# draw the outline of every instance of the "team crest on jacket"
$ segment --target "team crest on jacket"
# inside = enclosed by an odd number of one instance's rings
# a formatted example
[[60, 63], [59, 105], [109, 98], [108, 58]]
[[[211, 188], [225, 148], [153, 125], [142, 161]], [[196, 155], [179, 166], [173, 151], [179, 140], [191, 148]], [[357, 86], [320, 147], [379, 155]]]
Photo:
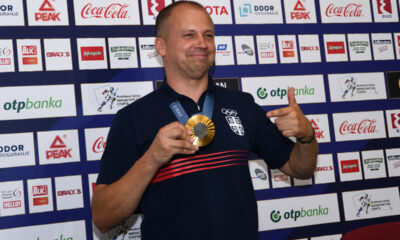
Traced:
[[245, 132], [242, 124], [240, 118], [236, 115], [238, 115], [236, 110], [226, 109], [227, 108], [222, 108], [221, 111], [224, 115], [225, 113], [225, 118], [230, 127], [233, 132], [240, 136], [244, 136]]

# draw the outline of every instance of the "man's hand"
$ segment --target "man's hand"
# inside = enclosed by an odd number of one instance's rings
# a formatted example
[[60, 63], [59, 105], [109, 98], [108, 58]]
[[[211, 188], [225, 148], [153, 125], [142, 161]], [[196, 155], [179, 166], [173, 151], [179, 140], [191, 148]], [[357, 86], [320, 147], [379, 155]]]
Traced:
[[160, 129], [148, 151], [150, 158], [151, 164], [159, 168], [170, 160], [174, 155], [179, 154], [192, 154], [196, 152], [199, 148], [193, 144], [193, 139], [190, 137], [191, 131], [178, 122], [176, 121], [167, 125]]
[[294, 87], [290, 87], [288, 94], [288, 98], [289, 106], [284, 108], [276, 109], [277, 110], [270, 111], [266, 114], [268, 118], [276, 117], [275, 123], [284, 136], [289, 137], [293, 136], [304, 141], [312, 140], [314, 134], [313, 132], [313, 128], [311, 123], [304, 115], [297, 103], [294, 94]]

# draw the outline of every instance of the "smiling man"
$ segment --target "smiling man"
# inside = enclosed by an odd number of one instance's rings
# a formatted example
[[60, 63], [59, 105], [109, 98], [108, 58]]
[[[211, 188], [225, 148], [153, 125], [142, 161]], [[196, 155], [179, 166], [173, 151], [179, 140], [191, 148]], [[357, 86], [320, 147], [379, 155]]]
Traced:
[[[215, 59], [214, 26], [210, 17], [200, 4], [185, 1], [173, 3], [159, 13], [156, 23], [156, 50], [163, 58], [166, 80], [159, 89], [142, 98], [118, 112], [109, 133], [92, 202], [93, 223], [103, 232], [122, 222], [136, 211], [144, 213], [144, 220], [141, 226], [143, 239], [186, 239], [212, 239], [249, 240], [258, 238], [257, 207], [248, 167], [248, 155], [252, 152], [263, 158], [271, 168], [278, 168], [287, 174], [299, 178], [310, 178], [315, 168], [318, 147], [311, 124], [303, 114], [295, 101], [293, 87], [288, 93], [289, 106], [266, 113], [256, 104], [250, 94], [229, 90], [213, 85], [213, 81], [209, 78], [208, 71]], [[296, 144], [289, 140], [289, 135], [299, 139]], [[274, 125], [268, 118], [276, 117]]]

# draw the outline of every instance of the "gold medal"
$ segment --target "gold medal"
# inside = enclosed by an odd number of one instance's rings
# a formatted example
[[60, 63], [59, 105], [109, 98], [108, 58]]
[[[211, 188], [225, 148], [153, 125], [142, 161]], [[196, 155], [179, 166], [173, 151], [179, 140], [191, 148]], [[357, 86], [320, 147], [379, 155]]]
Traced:
[[193, 116], [189, 118], [185, 125], [188, 129], [190, 129], [192, 133], [191, 136], [194, 140], [193, 144], [200, 147], [208, 145], [213, 139], [215, 135], [215, 128], [214, 124], [210, 118], [204, 115], [199, 114], [197, 115], [193, 115]]

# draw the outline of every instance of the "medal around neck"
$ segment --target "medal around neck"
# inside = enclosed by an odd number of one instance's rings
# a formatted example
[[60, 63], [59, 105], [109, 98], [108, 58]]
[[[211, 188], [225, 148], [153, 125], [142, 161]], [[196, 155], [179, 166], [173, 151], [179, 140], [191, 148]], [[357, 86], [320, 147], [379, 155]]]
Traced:
[[206, 116], [201, 114], [196, 114], [198, 115], [194, 115], [186, 122], [185, 127], [186, 127], [191, 130], [192, 133], [191, 136], [194, 140], [193, 144], [200, 147], [208, 145], [214, 139], [215, 133], [215, 128], [214, 124], [210, 118]]
[[215, 134], [215, 128], [214, 124], [211, 119], [212, 119], [212, 115], [214, 103], [214, 97], [212, 93], [208, 92], [206, 96], [205, 100], [203, 104], [203, 112], [193, 115], [189, 118], [179, 101], [176, 101], [170, 104], [170, 108], [178, 120], [186, 127], [191, 130], [192, 133], [191, 136], [194, 140], [193, 144], [200, 147], [205, 146], [212, 142], [214, 138]]

